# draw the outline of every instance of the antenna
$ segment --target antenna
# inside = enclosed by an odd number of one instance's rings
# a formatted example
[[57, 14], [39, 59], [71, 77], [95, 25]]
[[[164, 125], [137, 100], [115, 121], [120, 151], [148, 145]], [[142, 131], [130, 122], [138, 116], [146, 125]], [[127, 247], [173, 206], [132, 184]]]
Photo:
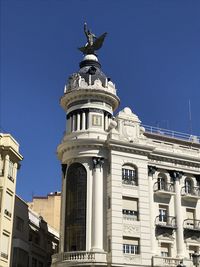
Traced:
[[188, 105], [189, 111], [188, 109], [189, 113], [189, 127], [190, 133], [192, 136], [192, 118], [191, 107], [191, 103], [189, 98]]

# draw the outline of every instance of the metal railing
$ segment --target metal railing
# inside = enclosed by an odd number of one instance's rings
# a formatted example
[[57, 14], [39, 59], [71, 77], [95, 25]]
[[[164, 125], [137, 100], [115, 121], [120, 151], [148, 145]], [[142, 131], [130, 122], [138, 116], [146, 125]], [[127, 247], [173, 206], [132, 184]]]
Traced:
[[155, 185], [153, 187], [154, 192], [160, 191], [171, 192], [173, 193], [174, 191], [175, 193], [174, 186], [172, 183], [162, 182], [157, 182], [153, 184]]
[[146, 129], [144, 130], [148, 133], [156, 134], [157, 135], [164, 136], [168, 137], [182, 140], [194, 143], [200, 143], [200, 136], [197, 136], [188, 134], [175, 131], [170, 130], [157, 127], [150, 126], [146, 125], [141, 125]]
[[190, 186], [185, 186], [183, 187], [182, 187], [181, 191], [181, 195], [184, 196], [193, 196], [200, 197], [200, 187], [196, 186], [198, 187]]
[[169, 228], [174, 228], [174, 230], [177, 226], [176, 225], [176, 218], [173, 216], [158, 215], [155, 220], [155, 225], [157, 226]]
[[183, 226], [185, 230], [186, 229], [200, 231], [200, 220], [192, 219], [188, 219], [184, 220]]

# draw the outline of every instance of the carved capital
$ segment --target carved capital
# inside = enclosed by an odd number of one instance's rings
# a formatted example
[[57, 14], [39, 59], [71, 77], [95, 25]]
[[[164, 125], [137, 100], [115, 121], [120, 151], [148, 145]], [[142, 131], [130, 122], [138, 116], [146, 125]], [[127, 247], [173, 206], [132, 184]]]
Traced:
[[170, 170], [168, 171], [170, 175], [170, 176], [174, 181], [179, 180], [180, 180], [183, 174], [183, 172], [174, 170]]
[[157, 169], [157, 167], [153, 166], [148, 166], [148, 175], [150, 176], [151, 175], [152, 177], [153, 173], [154, 175]]
[[104, 158], [102, 157], [94, 157], [92, 158], [93, 166], [94, 170], [95, 168], [100, 167], [101, 168], [104, 162]]

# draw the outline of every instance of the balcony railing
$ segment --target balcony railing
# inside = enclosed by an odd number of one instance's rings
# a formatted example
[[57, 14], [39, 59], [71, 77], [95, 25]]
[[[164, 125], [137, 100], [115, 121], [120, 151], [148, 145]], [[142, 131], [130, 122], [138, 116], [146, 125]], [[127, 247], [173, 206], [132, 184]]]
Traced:
[[122, 183], [128, 185], [133, 185], [137, 186], [138, 185], [137, 180], [137, 178], [122, 178]]
[[200, 143], [200, 138], [199, 136], [191, 135], [175, 131], [170, 130], [157, 127], [150, 126], [146, 125], [142, 125], [145, 129], [146, 132], [149, 133], [161, 136], [164, 136], [181, 140], [187, 141], [193, 143]]
[[185, 221], [184, 219], [184, 223], [183, 225], [184, 229], [199, 231], [200, 231], [200, 220], [192, 219], [186, 219]]
[[176, 218], [172, 216], [168, 216], [160, 215], [156, 217], [155, 221], [155, 225], [161, 227], [170, 228], [174, 229], [177, 228], [176, 223]]
[[183, 196], [187, 196], [200, 198], [200, 187], [196, 186], [198, 187], [193, 187], [193, 186], [191, 187], [185, 186], [183, 187], [182, 187], [181, 191], [181, 195]]
[[177, 266], [180, 262], [180, 259], [168, 257], [160, 257], [154, 256], [152, 259], [153, 264], [151, 265], [155, 266], [159, 266], [160, 267], [160, 266], [169, 267], [173, 267]]
[[175, 192], [174, 187], [175, 186], [171, 183], [169, 183], [163, 182], [165, 183], [160, 182], [156, 182], [154, 185], [153, 190], [154, 188], [154, 192], [163, 191], [171, 193], [174, 193]]
[[106, 262], [106, 253], [98, 252], [77, 251], [76, 251], [72, 252], [67, 252], [55, 254], [52, 257], [52, 263], [60, 262], [65, 261], [67, 264], [67, 262], [71, 264], [79, 262], [86, 262], [84, 263], [93, 262], [97, 262], [95, 261], [102, 262]]

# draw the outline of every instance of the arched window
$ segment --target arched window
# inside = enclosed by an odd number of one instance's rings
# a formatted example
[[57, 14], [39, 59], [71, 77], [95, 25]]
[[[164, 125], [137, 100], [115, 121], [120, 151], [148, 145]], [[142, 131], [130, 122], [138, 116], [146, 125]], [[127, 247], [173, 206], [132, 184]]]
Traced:
[[124, 184], [137, 185], [138, 185], [138, 181], [137, 168], [135, 166], [127, 165], [123, 165], [122, 170], [122, 181]]
[[192, 193], [193, 189], [193, 183], [191, 179], [190, 178], [186, 178], [185, 181], [185, 193], [190, 194]]
[[65, 229], [65, 251], [82, 251], [86, 250], [86, 207], [87, 185], [87, 174], [86, 170], [82, 164], [78, 163], [73, 163], [68, 169], [67, 173], [66, 198], [66, 206]]

